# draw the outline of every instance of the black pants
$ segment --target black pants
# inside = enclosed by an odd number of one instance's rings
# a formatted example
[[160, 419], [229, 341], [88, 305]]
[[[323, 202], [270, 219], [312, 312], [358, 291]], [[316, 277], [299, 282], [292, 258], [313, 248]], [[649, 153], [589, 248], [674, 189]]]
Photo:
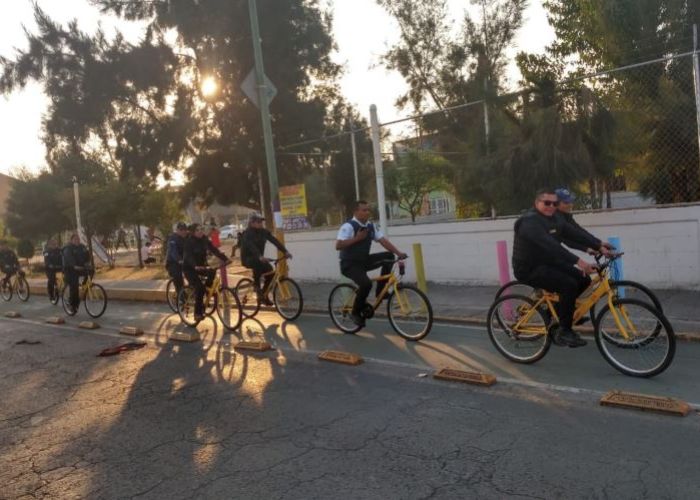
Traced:
[[[203, 300], [207, 288], [211, 286], [214, 280], [216, 273], [216, 269], [208, 269], [205, 271], [198, 271], [192, 268], [187, 267], [183, 267], [184, 274], [188, 281], [189, 285], [193, 287], [195, 291], [195, 316], [204, 316], [204, 305]], [[206, 278], [203, 283], [202, 277]]]
[[178, 263], [173, 261], [166, 264], [166, 269], [170, 277], [173, 281], [175, 288], [176, 292], [176, 296], [179, 297], [179, 294], [184, 285], [183, 270], [182, 266]]
[[246, 265], [247, 268], [252, 269], [253, 273], [253, 279], [256, 289], [260, 290], [260, 281], [262, 276], [267, 273], [271, 273], [265, 277], [262, 289], [268, 291], [267, 289], [273, 276], [273, 266], [268, 262], [263, 262], [258, 260], [256, 261], [248, 262]]
[[[367, 272], [381, 267], [381, 275], [389, 274], [393, 265], [394, 254], [390, 252], [382, 252], [371, 254], [364, 262], [346, 261], [341, 261], [341, 273], [357, 284], [358, 288], [355, 301], [353, 305], [353, 314], [359, 314], [366, 302], [372, 287], [372, 282], [367, 275]], [[377, 281], [376, 295], [379, 295], [386, 282]]]
[[83, 284], [90, 272], [85, 270], [81, 271], [67, 271], [64, 272], [64, 279], [66, 284], [69, 288], [69, 303], [74, 310], [78, 309], [80, 303], [79, 288], [79, 281], [80, 277], [83, 277]]
[[584, 292], [591, 282], [590, 277], [584, 276], [580, 270], [571, 266], [564, 266], [540, 265], [524, 276], [516, 274], [516, 278], [534, 287], [557, 293], [560, 297], [555, 309], [559, 318], [560, 326], [564, 329], [571, 330], [576, 299]]
[[56, 290], [56, 286], [57, 282], [56, 278], [57, 270], [51, 269], [46, 269], [45, 273], [47, 277], [47, 290], [49, 298], [53, 298], [55, 293], [61, 292]]

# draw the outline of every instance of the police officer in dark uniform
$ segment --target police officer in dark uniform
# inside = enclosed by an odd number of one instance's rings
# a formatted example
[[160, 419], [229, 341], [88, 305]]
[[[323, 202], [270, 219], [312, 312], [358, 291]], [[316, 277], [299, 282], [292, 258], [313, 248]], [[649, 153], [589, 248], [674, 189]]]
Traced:
[[559, 301], [557, 305], [557, 314], [559, 318], [559, 325], [553, 337], [554, 344], [575, 347], [586, 345], [586, 341], [572, 330], [573, 316], [576, 298], [590, 285], [589, 274], [595, 271], [595, 266], [581, 259], [563, 247], [562, 242], [566, 241], [602, 252], [603, 248], [599, 241], [568, 223], [561, 217], [556, 215], [558, 200], [553, 190], [545, 189], [537, 193], [534, 207], [527, 212], [516, 221], [512, 261], [514, 273], [517, 279], [535, 287], [559, 294]]
[[[267, 274], [262, 289], [260, 287], [260, 280], [262, 276], [273, 271], [273, 268], [264, 254], [266, 242], [269, 241], [289, 258], [293, 257], [280, 241], [268, 230], [263, 227], [264, 218], [260, 214], [254, 213], [249, 216], [248, 222], [248, 226], [242, 233], [240, 237], [241, 263], [245, 267], [253, 270], [253, 280], [258, 291], [263, 291], [267, 292], [270, 281], [272, 278], [272, 274]], [[265, 305], [273, 305], [269, 298], [261, 293], [261, 297], [260, 302]]]
[[185, 239], [187, 235], [187, 225], [183, 222], [176, 223], [176, 230], [168, 237], [166, 245], [166, 262], [165, 267], [175, 286], [177, 297], [184, 285], [183, 272], [184, 248]]
[[62, 250], [59, 248], [57, 240], [52, 237], [47, 243], [46, 247], [43, 254], [44, 260], [45, 273], [47, 277], [47, 289], [49, 298], [54, 298], [61, 291], [56, 289], [56, 276], [57, 272], [61, 272], [63, 268], [63, 261]]
[[[390, 273], [394, 254], [401, 258], [406, 258], [406, 254], [397, 249], [369, 219], [370, 213], [368, 202], [360, 200], [355, 203], [353, 217], [341, 226], [338, 233], [335, 247], [339, 252], [341, 273], [355, 282], [358, 286], [357, 292], [351, 315], [352, 320], [359, 326], [364, 326], [365, 321], [361, 313], [372, 287], [372, 282], [366, 272], [381, 267], [382, 275]], [[374, 240], [389, 251], [370, 254], [371, 245]], [[377, 282], [377, 296], [381, 291], [383, 283]]]
[[81, 243], [78, 233], [73, 233], [70, 238], [69, 243], [62, 249], [63, 260], [64, 278], [70, 292], [69, 306], [76, 312], [80, 304], [79, 289], [79, 278], [93, 274], [90, 252], [86, 246]]
[[[225, 263], [229, 262], [226, 256], [215, 247], [205, 235], [203, 226], [199, 224], [192, 224], [189, 229], [189, 234], [185, 239], [183, 249], [183, 272], [189, 283], [195, 290], [195, 320], [198, 322], [204, 318], [204, 308], [203, 299], [206, 292], [206, 288], [212, 285], [216, 273], [216, 269], [210, 269], [207, 265], [207, 256], [209, 252]], [[201, 277], [205, 277], [205, 283], [203, 283]]]
[[8, 286], [10, 278], [19, 271], [20, 267], [17, 255], [11, 248], [10, 249], [6, 240], [0, 240], [0, 269], [4, 274], [2, 281], [2, 286], [4, 287]]

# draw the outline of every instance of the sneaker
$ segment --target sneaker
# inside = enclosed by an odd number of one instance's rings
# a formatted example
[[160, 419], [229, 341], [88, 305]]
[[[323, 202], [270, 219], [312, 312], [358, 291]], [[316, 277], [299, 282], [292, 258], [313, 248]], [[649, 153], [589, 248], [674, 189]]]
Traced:
[[364, 327], [365, 325], [365, 318], [360, 315], [355, 313], [351, 313], [350, 317], [353, 322], [356, 325], [360, 327]]
[[581, 338], [580, 335], [572, 330], [566, 330], [562, 328], [558, 328], [555, 332], [552, 341], [553, 339], [554, 344], [560, 346], [567, 346], [571, 348], [575, 348], [580, 347], [587, 345], [587, 341]]
[[267, 297], [263, 297], [260, 301], [262, 305], [268, 306], [272, 306], [274, 305], [272, 301]]

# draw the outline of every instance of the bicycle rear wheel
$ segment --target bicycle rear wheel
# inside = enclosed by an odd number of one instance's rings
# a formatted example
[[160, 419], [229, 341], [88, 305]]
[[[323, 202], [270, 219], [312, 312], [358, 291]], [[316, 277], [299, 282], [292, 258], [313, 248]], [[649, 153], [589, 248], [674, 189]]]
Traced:
[[99, 318], [105, 312], [107, 305], [107, 296], [106, 292], [102, 286], [98, 284], [92, 283], [90, 287], [87, 289], [84, 300], [85, 309], [90, 316], [94, 318]]
[[297, 318], [301, 314], [303, 307], [303, 298], [300, 287], [294, 280], [285, 277], [280, 279], [272, 291], [273, 302], [278, 313], [285, 319], [291, 321]]
[[675, 334], [666, 317], [651, 305], [637, 299], [618, 299], [613, 302], [613, 308], [608, 303], [600, 312], [595, 321], [595, 337], [598, 348], [605, 359], [617, 370], [627, 375], [637, 377], [652, 377], [664, 371], [671, 363], [675, 354]]
[[61, 292], [61, 296], [62, 306], [65, 313], [69, 316], [76, 316], [78, 309], [76, 306], [75, 310], [70, 304], [70, 287], [65, 283]]
[[0, 284], [0, 292], [2, 296], [2, 298], [6, 301], [10, 301], [12, 297], [13, 293], [12, 284], [11, 286], [11, 281], [8, 280], [8, 282]]
[[241, 305], [239, 299], [231, 288], [222, 288], [219, 293], [219, 296], [217, 300], [217, 314], [223, 325], [227, 329], [232, 331], [237, 329], [241, 324], [243, 317], [241, 310]]
[[501, 286], [497, 291], [494, 298], [494, 302], [502, 296], [509, 295], [519, 295], [531, 297], [534, 294], [535, 290], [532, 286], [526, 284], [518, 280], [513, 280]]
[[180, 291], [177, 303], [178, 305], [178, 314], [183, 323], [188, 326], [195, 326], [199, 323], [195, 318], [195, 306], [196, 302], [194, 289], [190, 286], [185, 286]]
[[339, 284], [330, 292], [328, 305], [330, 317], [337, 328], [346, 333], [357, 333], [362, 327], [355, 324], [351, 318], [351, 314], [356, 292], [356, 286], [348, 284]]
[[387, 308], [388, 318], [391, 325], [398, 334], [405, 339], [411, 341], [417, 341], [427, 336], [432, 327], [433, 319], [433, 313], [431, 305], [426, 295], [415, 286], [403, 284], [399, 284], [388, 298]]
[[28, 282], [24, 276], [19, 276], [17, 282], [17, 295], [21, 301], [25, 302], [29, 300], [30, 294], [30, 288]]
[[178, 310], [177, 305], [177, 293], [174, 281], [173, 279], [169, 279], [166, 286], [166, 300], [170, 308], [173, 312], [177, 313]]
[[59, 286], [60, 283], [57, 282], [52, 294], [49, 297], [50, 302], [54, 305], [57, 305], [59, 301], [61, 298], [61, 294], [62, 286], [60, 289]]
[[243, 278], [238, 283], [235, 289], [236, 294], [239, 299], [241, 304], [242, 314], [246, 317], [254, 317], [258, 312], [260, 308], [260, 300], [255, 286], [253, 280], [247, 278]]
[[487, 331], [492, 342], [498, 351], [509, 360], [519, 363], [528, 364], [536, 362], [546, 355], [551, 345], [551, 339], [548, 333], [547, 321], [539, 308], [535, 307], [537, 303], [528, 297], [519, 295], [505, 295], [496, 300], [489, 309], [487, 316]]

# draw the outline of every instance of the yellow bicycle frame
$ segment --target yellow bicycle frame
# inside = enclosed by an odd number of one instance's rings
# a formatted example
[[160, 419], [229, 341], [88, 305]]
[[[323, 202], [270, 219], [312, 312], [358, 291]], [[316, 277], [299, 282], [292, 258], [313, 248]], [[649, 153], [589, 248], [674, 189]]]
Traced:
[[[393, 287], [400, 308], [403, 313], [408, 313], [409, 309], [408, 304], [402, 294], [397, 293], [397, 287], [399, 281], [393, 271], [385, 275], [381, 275], [371, 279], [372, 282], [387, 281], [372, 305], [373, 310], [376, 311], [385, 297]], [[344, 311], [351, 311], [354, 303], [355, 294], [351, 294], [348, 298], [343, 308]]]

